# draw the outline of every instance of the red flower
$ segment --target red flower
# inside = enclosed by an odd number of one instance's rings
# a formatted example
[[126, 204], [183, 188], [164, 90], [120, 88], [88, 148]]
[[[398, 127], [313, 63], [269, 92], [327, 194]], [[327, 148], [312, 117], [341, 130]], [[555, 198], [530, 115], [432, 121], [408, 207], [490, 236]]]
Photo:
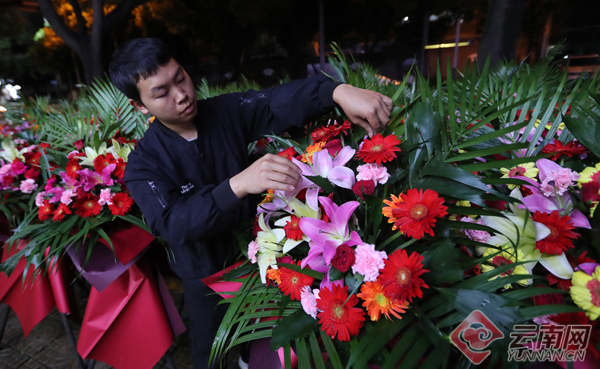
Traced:
[[52, 220], [55, 222], [63, 220], [66, 214], [72, 214], [71, 210], [70, 210], [66, 204], [60, 203], [60, 204], [56, 210], [54, 211]]
[[25, 163], [30, 165], [34, 165], [39, 166], [40, 164], [41, 157], [41, 153], [39, 150], [35, 150], [35, 152], [31, 152], [25, 153], [23, 155], [25, 159]]
[[586, 148], [579, 143], [574, 140], [564, 145], [560, 140], [556, 139], [554, 144], [548, 144], [542, 149], [541, 153], [554, 153], [554, 155], [547, 159], [555, 161], [563, 155], [571, 157], [573, 155], [586, 153], [590, 152]]
[[75, 201], [73, 205], [76, 214], [82, 217], [89, 217], [98, 215], [102, 209], [102, 206], [98, 202], [98, 200], [96, 196], [90, 193], [86, 193]]
[[369, 195], [373, 193], [375, 188], [375, 184], [373, 180], [362, 180], [357, 182], [356, 182], [352, 188], [353, 192], [363, 200], [364, 200], [363, 194], [365, 195]]
[[593, 182], [583, 183], [581, 184], [582, 188], [582, 200], [585, 202], [595, 201], [599, 201], [600, 199], [599, 190], [600, 192], [600, 183], [596, 181], [591, 181]]
[[94, 160], [94, 169], [99, 173], [101, 173], [103, 169], [110, 165], [111, 164], [116, 164], [116, 161], [111, 153], [107, 153], [106, 155], [98, 155]]
[[[531, 297], [535, 304], [536, 305], [540, 306], [538, 305], [564, 304], [565, 300], [562, 294], [558, 293], [548, 293], [550, 294], [545, 294], [533, 296]], [[542, 288], [545, 286], [536, 286]]]
[[345, 244], [341, 244], [343, 245], [338, 246], [336, 250], [335, 254], [331, 261], [332, 266], [342, 272], [346, 272], [354, 265], [355, 261], [355, 250]]
[[533, 215], [533, 220], [543, 224], [549, 228], [551, 232], [546, 238], [536, 242], [536, 247], [541, 253], [549, 255], [560, 255], [568, 249], [574, 247], [572, 240], [578, 238], [579, 234], [571, 230], [575, 228], [571, 222], [571, 218], [567, 215], [561, 217], [559, 213], [556, 210], [549, 214], [537, 211]]
[[402, 202], [396, 208], [392, 210], [392, 214], [396, 219], [395, 226], [408, 236], [418, 239], [422, 238], [425, 232], [434, 237], [432, 227], [436, 222], [436, 218], [442, 217], [447, 215], [447, 207], [443, 205], [444, 199], [439, 197], [436, 191], [427, 189], [424, 193], [422, 189], [409, 189], [406, 194], [401, 195]]
[[556, 284], [558, 288], [564, 291], [570, 291], [570, 287], [572, 286], [572, 282], [571, 279], [562, 279], [557, 277], [550, 273], [545, 277], [549, 284], [552, 285]]
[[75, 147], [79, 150], [80, 150], [84, 147], [84, 143], [83, 140], [78, 140], [73, 143]]
[[334, 124], [324, 127], [317, 128], [311, 135], [313, 144], [320, 142], [326, 142], [342, 133], [346, 134], [346, 131], [351, 129], [351, 124], [349, 120], [346, 120], [342, 125], [338, 125]]
[[[302, 273], [283, 267], [279, 267], [280, 273], [280, 280], [279, 287], [284, 294], [284, 295], [289, 296], [293, 300], [300, 300], [302, 291], [305, 286], [313, 286], [314, 278]], [[299, 265], [300, 263], [295, 264], [292, 260], [291, 264], [295, 265]]]
[[48, 219], [53, 216], [53, 206], [48, 200], [44, 200], [43, 205], [44, 206], [39, 207], [38, 210], [38, 217], [40, 221], [44, 221]]
[[[600, 358], [600, 354], [596, 348], [596, 344], [600, 341], [600, 331], [596, 327], [598, 322], [597, 320], [590, 322], [589, 316], [586, 316], [585, 312], [574, 312], [570, 313], [563, 313], [550, 316], [550, 320], [551, 320], [559, 325], [568, 326], [575, 326], [590, 325], [592, 326], [590, 338], [588, 344], [587, 349], [594, 359], [598, 360]], [[577, 345], [569, 345], [563, 349], [567, 350], [571, 350], [575, 351], [581, 348]]]
[[114, 194], [112, 198], [112, 205], [108, 205], [110, 210], [113, 215], [124, 215], [130, 211], [132, 204], [133, 206], [133, 201], [126, 193], [122, 192], [117, 192], [119, 193]]
[[73, 151], [68, 154], [67, 157], [70, 160], [77, 158], [75, 157], [85, 156], [85, 154], [77, 151]]
[[290, 160], [298, 155], [294, 147], [290, 147], [285, 150], [282, 151], [277, 154], [279, 156], [284, 157]]
[[362, 148], [356, 153], [356, 158], [361, 159], [367, 163], [375, 163], [379, 164], [393, 160], [396, 156], [395, 152], [402, 151], [396, 146], [400, 144], [400, 140], [393, 134], [384, 138], [381, 134], [377, 134], [370, 139], [364, 139]]
[[506, 210], [507, 202], [505, 201], [498, 201], [491, 200], [487, 201], [484, 201], [484, 204], [489, 207], [502, 211], [504, 211]]
[[326, 332], [328, 336], [333, 338], [337, 337], [340, 341], [349, 341], [351, 336], [357, 335], [364, 324], [365, 317], [365, 313], [361, 308], [353, 307], [359, 302], [357, 296], [353, 294], [348, 298], [348, 286], [341, 287], [334, 283], [331, 290], [327, 287], [323, 287], [320, 291], [317, 301], [317, 307], [320, 312], [318, 316], [322, 331]]
[[257, 233], [262, 230], [259, 223], [259, 217], [255, 217], [255, 219], [253, 225], [253, 231], [252, 229], [253, 237], [255, 238], [257, 237]]
[[17, 159], [14, 159], [12, 163], [11, 170], [13, 174], [18, 175], [25, 173], [27, 171], [27, 167], [24, 163]]
[[66, 166], [66, 170], [65, 170], [68, 177], [72, 178], [76, 178], [78, 174], [77, 172], [82, 169], [81, 168], [81, 167], [77, 160], [71, 160], [70, 159]]
[[341, 140], [337, 139], [325, 143], [327, 144], [324, 145], [324, 149], [327, 149], [329, 154], [333, 157], [334, 157], [341, 151], [343, 147], [341, 143]]
[[116, 166], [114, 172], [113, 170], [113, 174], [118, 178], [121, 179], [123, 178], [127, 162], [126, 164], [122, 158], [118, 158], [116, 162]]
[[411, 302], [413, 297], [417, 297], [421, 298], [423, 294], [421, 288], [430, 288], [419, 276], [429, 271], [422, 268], [423, 266], [422, 262], [424, 257], [415, 252], [408, 256], [406, 250], [402, 249], [392, 253], [385, 262], [385, 266], [381, 271], [378, 280], [387, 296], [402, 301], [407, 300]]
[[28, 179], [33, 179], [34, 181], [38, 179], [40, 175], [40, 172], [32, 167], [25, 172], [25, 178]]
[[285, 233], [287, 238], [290, 239], [297, 241], [301, 240], [304, 234], [303, 233], [299, 226], [300, 218], [295, 215], [291, 215], [291, 217], [290, 221], [286, 222], [286, 224], [284, 227]]
[[1, 179], [1, 183], [4, 188], [7, 188], [11, 186], [14, 181], [15, 178], [11, 175], [9, 174], [5, 174]]

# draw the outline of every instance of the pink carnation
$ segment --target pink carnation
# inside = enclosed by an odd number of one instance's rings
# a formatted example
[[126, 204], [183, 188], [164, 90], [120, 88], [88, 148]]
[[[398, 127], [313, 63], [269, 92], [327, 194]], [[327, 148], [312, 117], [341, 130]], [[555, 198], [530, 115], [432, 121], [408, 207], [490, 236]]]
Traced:
[[356, 178], [357, 181], [366, 180], [364, 181], [372, 180], [380, 184], [385, 184], [388, 180], [390, 176], [385, 166], [376, 164], [365, 164], [357, 167], [357, 170], [359, 173]]
[[27, 167], [24, 163], [17, 159], [14, 159], [12, 163], [12, 165], [11, 170], [14, 175], [19, 175], [24, 173], [27, 171]]
[[544, 179], [541, 186], [544, 196], [549, 197], [549, 196], [564, 195], [565, 192], [567, 192], [569, 187], [573, 185], [573, 181], [577, 181], [579, 179], [580, 175], [568, 168], [562, 168], [556, 171], [549, 172]]
[[36, 206], [40, 207], [44, 205], [44, 201], [46, 194], [47, 196], [46, 192], [42, 191], [37, 194], [35, 198], [35, 202]]
[[[487, 243], [491, 237], [489, 233], [485, 231], [479, 230], [463, 229], [462, 230], [468, 238], [474, 241], [485, 243]], [[461, 219], [462, 222], [473, 223], [481, 225], [488, 225], [481, 219], [475, 221], [470, 217], [466, 216]]]
[[[315, 319], [317, 315], [318, 311], [317, 306], [317, 300], [316, 302], [317, 297], [311, 290], [310, 286], [304, 286], [301, 292], [301, 304], [304, 311]], [[319, 290], [314, 290], [318, 293]]]
[[100, 192], [100, 197], [98, 201], [99, 204], [103, 206], [104, 204], [112, 205], [112, 196], [110, 192], [110, 188], [105, 188], [107, 189], [102, 189]]
[[252, 263], [256, 263], [257, 261], [257, 255], [259, 248], [259, 246], [257, 242], [253, 241], [251, 241], [248, 246], [248, 256]]
[[368, 244], [356, 246], [355, 253], [356, 260], [352, 268], [353, 273], [357, 273], [363, 275], [365, 281], [375, 282], [379, 274], [379, 270], [384, 268], [385, 264], [383, 259], [387, 259], [387, 254], [383, 251], [376, 251], [374, 245]]
[[64, 191], [61, 196], [60, 201], [62, 203], [65, 205], [69, 205], [72, 201], [72, 197], [75, 196], [75, 193], [71, 190], [68, 189]]
[[21, 182], [20, 187], [21, 192], [26, 193], [28, 194], [33, 192], [38, 186], [33, 179], [26, 179]]
[[12, 164], [7, 164], [0, 167], [0, 177], [4, 177], [3, 176], [11, 173], [11, 170]]

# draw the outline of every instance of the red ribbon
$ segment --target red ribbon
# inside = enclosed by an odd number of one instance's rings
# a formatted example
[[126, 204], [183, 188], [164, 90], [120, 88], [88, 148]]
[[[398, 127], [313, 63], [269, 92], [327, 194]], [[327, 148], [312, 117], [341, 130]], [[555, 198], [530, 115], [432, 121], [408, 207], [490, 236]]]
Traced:
[[150, 265], [142, 259], [134, 264], [105, 289], [101, 293], [92, 287], [77, 347], [83, 358], [91, 358], [108, 364], [117, 369], [125, 369], [134, 368], [138, 369], [151, 368], [157, 363], [172, 344], [174, 336], [170, 323], [157, 288], [157, 283]]
[[[45, 276], [39, 269], [33, 280], [35, 267], [31, 264], [27, 271], [24, 285], [23, 280], [27, 262], [23, 257], [9, 277], [0, 272], [0, 301], [9, 305], [15, 312], [21, 324], [25, 338], [29, 335], [32, 329], [45, 318], [56, 304], [59, 311], [67, 314], [71, 313], [73, 304], [72, 289], [66, 281], [65, 270], [63, 264], [53, 268]], [[2, 262], [23, 248], [28, 242], [20, 241], [17, 245], [12, 247], [9, 255], [7, 246], [3, 246]]]

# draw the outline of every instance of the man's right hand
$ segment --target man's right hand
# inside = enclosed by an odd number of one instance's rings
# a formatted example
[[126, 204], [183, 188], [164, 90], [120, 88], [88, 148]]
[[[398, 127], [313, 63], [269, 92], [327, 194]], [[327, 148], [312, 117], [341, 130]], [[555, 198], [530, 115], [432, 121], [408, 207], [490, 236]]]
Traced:
[[300, 168], [291, 161], [286, 158], [271, 154], [267, 154], [255, 162], [246, 169], [230, 179], [229, 183], [234, 194], [240, 199], [249, 194], [258, 194], [264, 192], [268, 189], [287, 191], [293, 191], [300, 183], [302, 179]]

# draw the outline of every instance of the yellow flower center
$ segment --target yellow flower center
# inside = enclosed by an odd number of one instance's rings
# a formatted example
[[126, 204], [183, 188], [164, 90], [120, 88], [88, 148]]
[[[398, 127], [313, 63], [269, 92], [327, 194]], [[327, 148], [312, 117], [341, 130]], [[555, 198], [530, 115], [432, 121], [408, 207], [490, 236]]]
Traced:
[[296, 285], [299, 281], [299, 278], [296, 276], [292, 276], [290, 280], [290, 282], [292, 285]]
[[340, 319], [344, 317], [344, 310], [342, 306], [340, 305], [336, 305], [332, 310], [332, 315], [336, 317], [338, 319]]
[[420, 220], [426, 217], [428, 213], [428, 210], [426, 206], [422, 204], [418, 204], [414, 206], [413, 206], [410, 213], [410, 217], [414, 220]]
[[382, 145], [374, 145], [371, 147], [371, 151], [374, 152], [378, 152], [382, 151], [383, 148]]
[[376, 303], [380, 306], [384, 306], [386, 305], [388, 301], [384, 294], [382, 293], [377, 293], [374, 299]]
[[404, 285], [410, 282], [411, 276], [411, 271], [404, 267], [403, 268], [399, 268], [399, 269], [396, 275], [396, 280], [400, 285]]

